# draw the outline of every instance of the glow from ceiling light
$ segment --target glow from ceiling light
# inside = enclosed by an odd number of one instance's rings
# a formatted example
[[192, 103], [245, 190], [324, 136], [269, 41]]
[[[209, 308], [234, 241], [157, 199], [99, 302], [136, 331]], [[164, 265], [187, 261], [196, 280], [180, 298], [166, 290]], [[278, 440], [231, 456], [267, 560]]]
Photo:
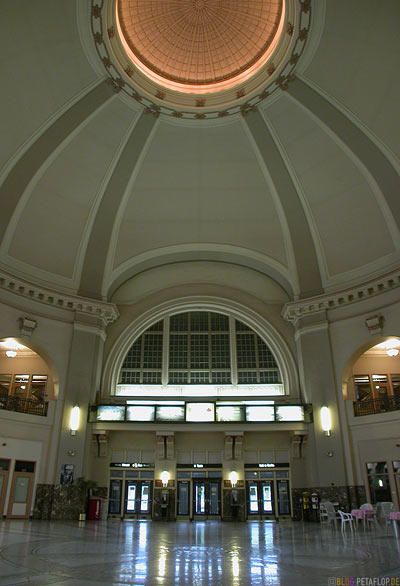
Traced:
[[389, 339], [384, 341], [376, 345], [375, 348], [385, 349], [396, 348], [400, 348], [400, 340], [396, 338], [391, 338]]
[[12, 350], [19, 350], [26, 349], [26, 346], [23, 345], [17, 342], [14, 338], [8, 338], [0, 342], [0, 346], [7, 349]]

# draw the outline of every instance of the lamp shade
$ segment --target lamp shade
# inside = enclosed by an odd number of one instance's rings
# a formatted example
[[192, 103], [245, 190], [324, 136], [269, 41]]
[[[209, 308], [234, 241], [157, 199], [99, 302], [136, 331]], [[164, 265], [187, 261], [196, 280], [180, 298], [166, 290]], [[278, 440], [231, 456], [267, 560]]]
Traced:
[[322, 428], [327, 435], [330, 435], [331, 427], [331, 418], [330, 409], [326, 406], [321, 407], [320, 416], [321, 424]]
[[160, 476], [163, 486], [167, 486], [170, 478], [170, 476], [169, 472], [164, 470], [161, 474]]
[[232, 487], [236, 486], [236, 485], [238, 481], [238, 475], [236, 471], [231, 471], [229, 477]]
[[70, 416], [70, 427], [71, 433], [75, 434], [79, 426], [80, 416], [80, 407], [75, 405], [72, 409]]

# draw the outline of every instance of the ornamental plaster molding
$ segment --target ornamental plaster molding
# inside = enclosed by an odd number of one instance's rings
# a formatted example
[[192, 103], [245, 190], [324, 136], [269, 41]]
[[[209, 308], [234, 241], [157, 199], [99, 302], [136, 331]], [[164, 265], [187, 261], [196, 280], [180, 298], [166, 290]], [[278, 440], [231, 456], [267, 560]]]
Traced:
[[113, 0], [90, 0], [90, 26], [93, 43], [99, 61], [103, 67], [109, 82], [114, 91], [134, 100], [142, 105], [146, 114], [157, 116], [165, 115], [182, 120], [214, 120], [237, 114], [244, 116], [255, 109], [257, 105], [279, 91], [286, 91], [290, 82], [294, 79], [294, 71], [304, 51], [311, 27], [312, 9], [311, 0], [291, 0], [287, 2], [288, 9], [282, 37], [282, 45], [261, 70], [250, 79], [229, 90], [205, 96], [197, 94], [180, 94], [150, 80], [135, 67], [121, 48], [113, 17]]
[[281, 316], [287, 321], [291, 322], [295, 325], [298, 319], [308, 315], [349, 305], [374, 297], [380, 294], [400, 287], [400, 269], [373, 280], [362, 284], [356, 287], [349, 288], [338, 292], [317, 296], [302, 300], [287, 303], [284, 307]]
[[102, 320], [105, 325], [113, 322], [120, 316], [117, 308], [114, 304], [73, 295], [64, 294], [35, 284], [21, 279], [2, 270], [0, 272], [0, 289], [31, 300], [53, 307], [73, 312], [78, 312], [96, 317]]

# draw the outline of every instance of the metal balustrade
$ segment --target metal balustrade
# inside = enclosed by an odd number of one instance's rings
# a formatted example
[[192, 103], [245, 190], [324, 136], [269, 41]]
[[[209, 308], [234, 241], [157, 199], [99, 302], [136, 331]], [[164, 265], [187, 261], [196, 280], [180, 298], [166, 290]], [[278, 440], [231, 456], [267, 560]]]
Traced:
[[0, 409], [16, 412], [34, 415], [43, 416], [47, 416], [48, 406], [48, 402], [44, 402], [30, 399], [20, 398], [19, 397], [2, 394], [0, 394]]
[[355, 417], [383, 413], [393, 411], [400, 410], [400, 396], [394, 395], [395, 396], [382, 397], [377, 399], [366, 401], [357, 401], [353, 402], [354, 413]]

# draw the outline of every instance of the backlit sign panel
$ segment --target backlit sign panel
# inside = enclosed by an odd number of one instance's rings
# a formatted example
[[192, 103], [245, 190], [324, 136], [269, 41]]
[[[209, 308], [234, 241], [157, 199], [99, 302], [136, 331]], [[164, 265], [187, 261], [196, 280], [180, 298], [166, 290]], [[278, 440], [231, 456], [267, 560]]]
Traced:
[[274, 406], [268, 406], [256, 405], [254, 406], [246, 406], [246, 421], [255, 422], [272, 422], [275, 420], [274, 411]]
[[215, 411], [215, 407], [214, 403], [203, 402], [199, 403], [186, 403], [186, 421], [191, 422], [214, 422], [215, 417], [214, 413]]
[[154, 421], [155, 407], [151, 406], [136, 405], [134, 406], [127, 406], [127, 414], [126, 421]]

